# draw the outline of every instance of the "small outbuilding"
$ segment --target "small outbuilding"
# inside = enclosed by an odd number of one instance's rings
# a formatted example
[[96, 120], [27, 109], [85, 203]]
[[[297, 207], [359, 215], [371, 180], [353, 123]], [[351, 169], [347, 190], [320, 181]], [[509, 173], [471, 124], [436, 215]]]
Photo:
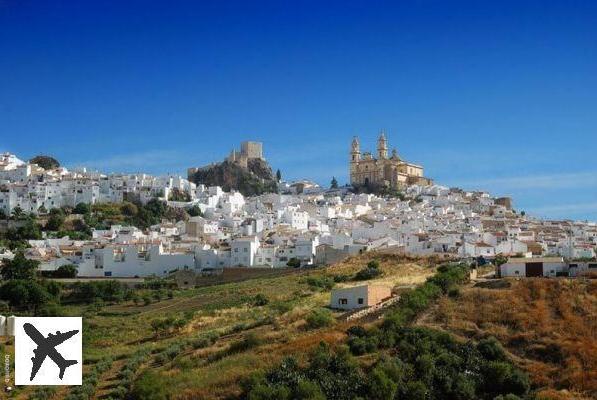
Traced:
[[350, 310], [369, 307], [376, 305], [391, 297], [391, 288], [383, 285], [363, 285], [359, 286], [342, 288], [332, 290], [331, 296], [330, 307], [337, 309]]
[[501, 265], [499, 269], [500, 277], [554, 277], [567, 270], [567, 266], [562, 257], [521, 257], [517, 258], [509, 258], [507, 262]]

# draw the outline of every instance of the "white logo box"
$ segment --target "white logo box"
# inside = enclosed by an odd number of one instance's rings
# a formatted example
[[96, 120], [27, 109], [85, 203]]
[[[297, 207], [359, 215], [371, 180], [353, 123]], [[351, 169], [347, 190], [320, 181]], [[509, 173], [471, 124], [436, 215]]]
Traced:
[[[82, 385], [82, 317], [15, 317], [15, 385]], [[30, 379], [34, 366], [33, 358], [37, 358], [39, 368], [32, 380]], [[39, 358], [43, 358], [43, 361], [39, 367]], [[60, 378], [61, 370], [58, 364], [62, 366], [62, 379]], [[34, 336], [38, 343], [29, 336]]]

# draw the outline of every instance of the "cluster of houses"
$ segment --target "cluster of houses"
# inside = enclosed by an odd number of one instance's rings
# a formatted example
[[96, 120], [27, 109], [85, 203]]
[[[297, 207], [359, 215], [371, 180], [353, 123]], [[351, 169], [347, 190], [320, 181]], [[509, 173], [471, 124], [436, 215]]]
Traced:
[[[201, 209], [202, 215], [175, 223], [166, 220], [144, 231], [132, 226], [113, 226], [108, 230], [94, 230], [92, 240], [81, 241], [65, 238], [30, 241], [27, 257], [39, 260], [43, 270], [54, 270], [65, 264], [77, 264], [79, 276], [108, 277], [163, 276], [175, 270], [216, 271], [231, 267], [252, 267], [273, 268], [331, 264], [349, 256], [372, 250], [388, 251], [422, 256], [431, 255], [492, 260], [497, 255], [509, 256], [510, 260], [503, 268], [503, 276], [514, 275], [519, 265], [518, 275], [528, 276], [527, 263], [541, 263], [547, 275], [559, 273], [548, 260], [594, 260], [597, 243], [597, 224], [589, 222], [549, 221], [522, 215], [513, 211], [510, 198], [495, 198], [484, 192], [471, 192], [435, 185], [413, 185], [405, 187], [401, 198], [352, 193], [346, 188], [325, 189], [307, 180], [292, 184], [280, 182], [280, 192], [248, 197], [234, 191], [226, 192], [219, 187], [196, 185], [181, 177], [155, 177], [148, 175], [104, 175], [83, 170], [71, 171], [61, 168], [49, 171], [21, 161], [8, 153], [0, 157], [0, 209], [9, 214], [16, 206], [27, 212], [81, 203], [117, 202], [132, 198], [144, 202], [157, 196], [173, 207], [188, 208], [195, 206]], [[185, 194], [184, 201], [169, 201], [174, 190]], [[594, 263], [579, 263], [576, 270], [594, 268]], [[0, 257], [10, 257], [10, 252], [0, 249]], [[521, 258], [526, 261], [512, 261]]]
[[146, 174], [115, 174], [107, 175], [92, 171], [88, 171], [84, 168], [69, 170], [63, 167], [47, 170], [35, 164], [22, 161], [11, 153], [0, 154], [0, 209], [5, 215], [9, 215], [17, 208], [26, 213], [43, 213], [52, 209], [66, 206], [73, 207], [80, 203], [90, 204], [128, 201], [138, 201], [145, 203], [153, 198], [159, 198], [168, 199], [173, 191], [179, 190], [194, 196], [196, 185], [179, 176], [169, 176], [157, 177]]

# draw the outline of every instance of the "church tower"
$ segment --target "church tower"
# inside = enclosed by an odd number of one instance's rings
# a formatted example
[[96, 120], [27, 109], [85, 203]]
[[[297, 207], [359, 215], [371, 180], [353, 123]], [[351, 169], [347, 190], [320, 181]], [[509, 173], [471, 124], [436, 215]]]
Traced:
[[378, 159], [385, 159], [387, 158], [388, 150], [387, 143], [384, 132], [382, 131], [378, 140], [377, 150], [378, 152]]
[[360, 148], [360, 144], [358, 138], [359, 137], [354, 136], [351, 145], [351, 163], [356, 163], [360, 161], [360, 155], [361, 157]]
[[356, 182], [356, 175], [358, 163], [359, 163], [361, 158], [360, 145], [358, 137], [354, 136], [351, 144], [350, 161], [350, 179], [351, 183]]

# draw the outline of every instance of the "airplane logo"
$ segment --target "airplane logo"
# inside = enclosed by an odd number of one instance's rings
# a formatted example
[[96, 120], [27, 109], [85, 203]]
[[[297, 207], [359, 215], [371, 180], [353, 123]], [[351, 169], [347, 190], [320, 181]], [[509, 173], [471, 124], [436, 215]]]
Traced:
[[34, 341], [37, 346], [37, 348], [33, 350], [35, 356], [31, 358], [32, 364], [31, 376], [29, 380], [32, 381], [41, 367], [47, 357], [48, 357], [60, 368], [59, 377], [61, 381], [63, 379], [66, 368], [79, 362], [75, 360], [66, 360], [56, 349], [57, 346], [76, 335], [80, 330], [72, 330], [65, 333], [56, 332], [56, 334], [49, 334], [45, 337], [30, 323], [25, 323], [23, 326], [25, 333]]

